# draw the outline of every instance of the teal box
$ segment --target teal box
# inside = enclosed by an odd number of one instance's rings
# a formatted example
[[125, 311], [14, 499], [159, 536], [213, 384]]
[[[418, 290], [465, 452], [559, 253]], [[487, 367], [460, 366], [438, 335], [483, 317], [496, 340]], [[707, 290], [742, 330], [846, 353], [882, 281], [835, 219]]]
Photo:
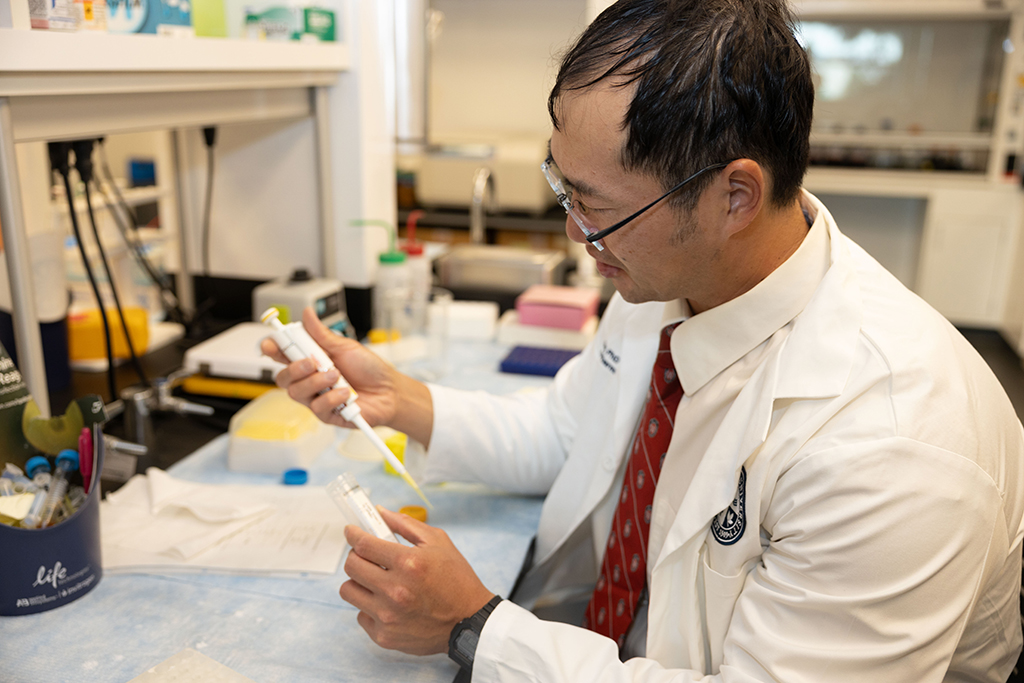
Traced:
[[109, 33], [176, 34], [193, 35], [191, 4], [189, 0], [107, 0], [107, 25]]
[[292, 40], [322, 42], [335, 42], [337, 38], [336, 19], [333, 11], [318, 7], [299, 7], [272, 6], [259, 9], [247, 7], [245, 11], [245, 26], [243, 35], [248, 39], [259, 40], [284, 41]]

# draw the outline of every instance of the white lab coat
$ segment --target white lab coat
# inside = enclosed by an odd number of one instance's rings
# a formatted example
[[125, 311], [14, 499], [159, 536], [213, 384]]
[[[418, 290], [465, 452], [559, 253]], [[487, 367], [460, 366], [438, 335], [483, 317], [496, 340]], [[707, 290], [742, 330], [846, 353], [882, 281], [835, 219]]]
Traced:
[[[613, 641], [580, 628], [543, 621], [505, 600], [489, 618], [478, 647], [473, 681], [847, 681], [859, 683], [1005, 680], [1021, 646], [1018, 604], [1024, 507], [1024, 436], [1011, 404], [984, 362], [952, 327], [839, 232], [825, 209], [811, 198], [828, 223], [832, 264], [803, 312], [770, 339], [766, 359], [743, 387], [699, 465], [677, 513], [660, 525], [660, 491], [671, 483], [660, 479], [650, 535], [665, 538], [657, 558], [648, 558], [650, 596], [646, 657], [619, 663]], [[608, 307], [594, 343], [559, 372], [550, 390], [526, 396], [498, 397], [433, 387], [435, 418], [427, 475], [430, 480], [476, 479], [510, 491], [547, 494], [538, 532], [535, 568], [557, 563], [569, 537], [592, 536], [597, 563], [611, 523], [606, 502], [640, 414], [665, 304], [629, 305], [616, 296]], [[730, 546], [718, 541], [710, 531], [714, 518], [736, 501], [742, 472], [746, 532]], [[593, 566], [558, 572], [545, 590], [597, 572]]]

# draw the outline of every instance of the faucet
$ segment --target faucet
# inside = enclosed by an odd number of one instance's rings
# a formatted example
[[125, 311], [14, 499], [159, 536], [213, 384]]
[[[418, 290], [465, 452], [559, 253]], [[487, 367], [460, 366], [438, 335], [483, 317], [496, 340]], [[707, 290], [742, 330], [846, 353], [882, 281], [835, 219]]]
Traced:
[[154, 387], [147, 387], [132, 386], [121, 391], [121, 398], [125, 420], [125, 429], [128, 439], [150, 451], [154, 445], [152, 414], [156, 412], [173, 412], [184, 415], [211, 415], [215, 412], [212, 407], [188, 401], [172, 395], [172, 390], [180, 381], [194, 373], [184, 370], [178, 370], [163, 378], [159, 378], [154, 381]]
[[473, 180], [473, 187], [470, 210], [470, 243], [475, 244], [485, 244], [485, 199], [487, 203], [487, 209], [492, 209], [496, 203], [494, 184], [490, 169], [486, 167], [481, 167], [476, 170]]

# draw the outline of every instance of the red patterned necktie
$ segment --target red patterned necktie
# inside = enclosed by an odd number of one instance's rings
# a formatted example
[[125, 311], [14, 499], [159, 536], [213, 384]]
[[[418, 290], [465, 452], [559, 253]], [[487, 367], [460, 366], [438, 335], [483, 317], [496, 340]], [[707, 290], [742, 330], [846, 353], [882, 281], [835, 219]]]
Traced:
[[642, 417], [633, 440], [632, 449], [598, 581], [584, 617], [583, 626], [615, 640], [620, 648], [633, 619], [646, 580], [647, 546], [654, 493], [672, 434], [675, 413], [683, 393], [671, 356], [670, 343], [672, 332], [679, 322], [663, 328]]

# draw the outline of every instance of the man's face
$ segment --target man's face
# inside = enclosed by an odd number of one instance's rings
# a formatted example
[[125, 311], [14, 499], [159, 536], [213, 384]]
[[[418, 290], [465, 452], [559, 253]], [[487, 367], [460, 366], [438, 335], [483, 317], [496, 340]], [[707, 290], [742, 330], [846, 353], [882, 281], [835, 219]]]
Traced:
[[[589, 223], [597, 228], [607, 227], [628, 216], [661, 195], [665, 190], [655, 178], [625, 171], [618, 160], [627, 136], [621, 125], [632, 95], [632, 89], [598, 85], [583, 91], [566, 93], [557, 103], [561, 130], [554, 130], [551, 139], [551, 151], [555, 164], [573, 187], [573, 198], [585, 212]], [[666, 199], [602, 241], [603, 252], [588, 244], [587, 251], [596, 260], [599, 273], [612, 281], [625, 300], [635, 303], [683, 298], [700, 301], [710, 290], [710, 266], [719, 255], [720, 248], [709, 235], [714, 233], [703, 227], [715, 218], [703, 200], [692, 213], [674, 209]], [[569, 238], [580, 243], [587, 243], [579, 226], [567, 215], [566, 231]]]

